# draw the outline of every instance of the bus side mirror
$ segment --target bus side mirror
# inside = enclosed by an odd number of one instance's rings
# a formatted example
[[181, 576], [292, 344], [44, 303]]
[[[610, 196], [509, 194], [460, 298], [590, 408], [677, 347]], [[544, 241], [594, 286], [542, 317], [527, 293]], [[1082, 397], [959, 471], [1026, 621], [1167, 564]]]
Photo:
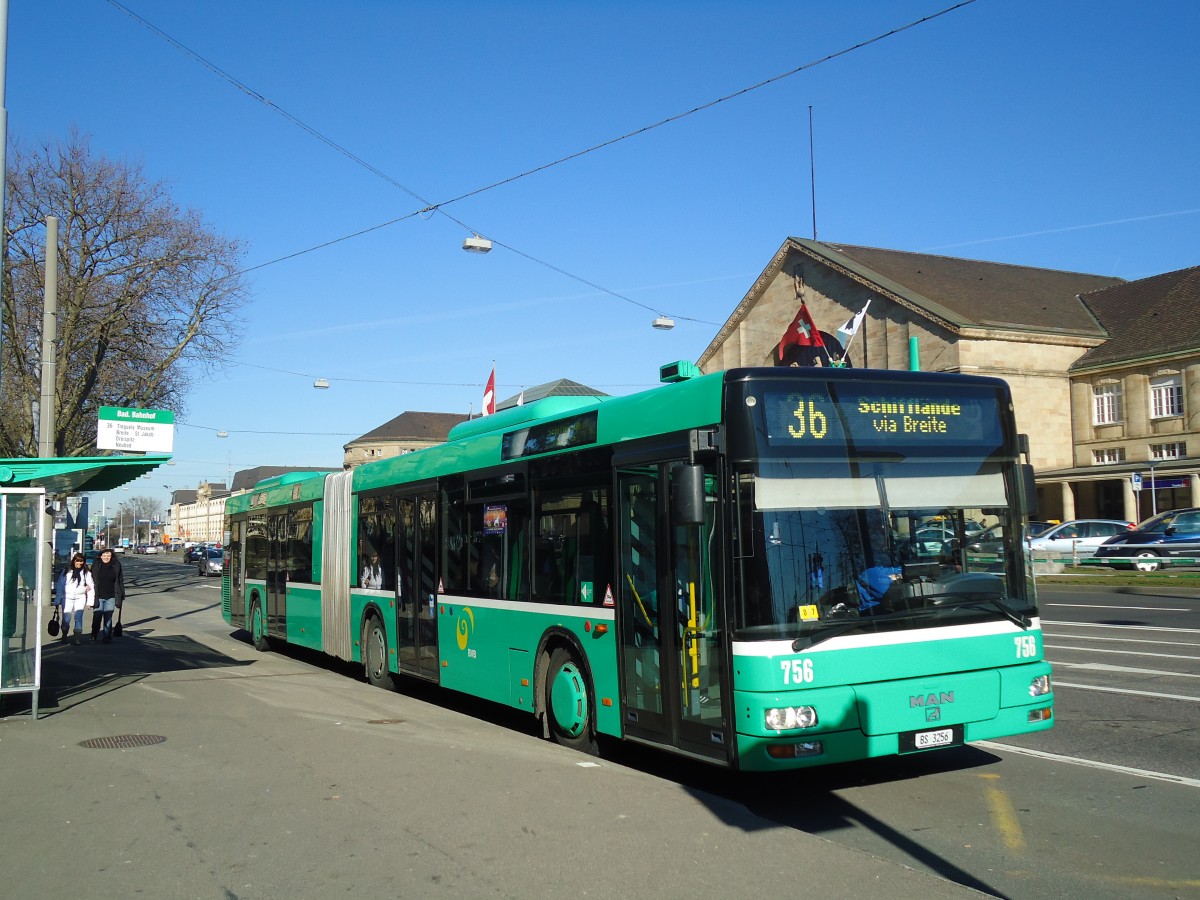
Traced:
[[676, 467], [673, 471], [672, 511], [674, 525], [703, 525], [705, 520], [704, 467], [698, 464], [688, 464]]
[[1037, 503], [1037, 489], [1033, 465], [1025, 464], [1018, 465], [1020, 483], [1019, 488], [1022, 494], [1022, 505], [1027, 518], [1038, 518]]

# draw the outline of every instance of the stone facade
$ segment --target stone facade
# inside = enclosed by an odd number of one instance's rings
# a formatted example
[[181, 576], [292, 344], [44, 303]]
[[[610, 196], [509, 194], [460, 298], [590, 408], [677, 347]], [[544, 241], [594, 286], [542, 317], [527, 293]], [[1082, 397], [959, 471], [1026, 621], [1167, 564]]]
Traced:
[[[1183, 270], [1139, 282], [868, 248], [837, 246], [789, 237], [697, 361], [702, 371], [781, 364], [778, 349], [802, 302], [825, 337], [869, 304], [866, 318], [845, 355], [854, 367], [955, 372], [1000, 377], [1010, 385], [1018, 431], [1029, 436], [1030, 460], [1039, 478], [1039, 515], [1050, 518], [1099, 517], [1138, 521], [1156, 510], [1200, 505], [1200, 301], [1200, 269]], [[1119, 391], [1123, 404], [1115, 422], [1096, 424], [1096, 391]], [[1135, 495], [1130, 476], [1137, 470], [1145, 482], [1152, 466], [1165, 487]], [[1163, 389], [1177, 378], [1182, 409], [1162, 409]], [[1155, 386], [1160, 409], [1152, 409]]]

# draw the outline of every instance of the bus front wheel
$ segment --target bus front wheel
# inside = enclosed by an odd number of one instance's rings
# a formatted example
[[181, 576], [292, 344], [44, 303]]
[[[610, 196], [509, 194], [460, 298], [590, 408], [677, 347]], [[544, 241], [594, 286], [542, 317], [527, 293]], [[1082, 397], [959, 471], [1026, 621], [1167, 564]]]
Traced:
[[373, 616], [363, 625], [362, 642], [362, 654], [365, 676], [368, 682], [375, 687], [386, 688], [392, 687], [391, 677], [388, 668], [388, 643], [383, 624], [377, 617]]
[[546, 685], [546, 713], [550, 731], [556, 742], [567, 748], [591, 754], [598, 753], [593, 728], [592, 707], [586, 678], [581, 666], [571, 651], [560, 647], [551, 654]]

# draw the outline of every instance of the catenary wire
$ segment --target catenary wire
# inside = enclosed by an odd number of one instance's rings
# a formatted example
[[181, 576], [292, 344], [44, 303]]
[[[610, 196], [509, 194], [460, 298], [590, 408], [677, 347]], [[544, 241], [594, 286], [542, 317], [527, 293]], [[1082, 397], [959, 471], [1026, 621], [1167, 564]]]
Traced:
[[[913, 21], [707, 102], [554, 160], [437, 203], [432, 203], [413, 190], [298, 118], [154, 25], [116, 0], [106, 1], [251, 98], [265, 105], [310, 135], [424, 204], [423, 208], [364, 229], [249, 267], [225, 277], [234, 277], [307, 254], [423, 214], [438, 212], [473, 234], [482, 234], [445, 211], [444, 207], [468, 199], [686, 118], [894, 36], [972, 4], [977, 0], [964, 0]], [[662, 311], [592, 282], [493, 238], [494, 243], [526, 259], [576, 281], [644, 309], [662, 314]], [[673, 319], [711, 325], [718, 323], [672, 314]]]

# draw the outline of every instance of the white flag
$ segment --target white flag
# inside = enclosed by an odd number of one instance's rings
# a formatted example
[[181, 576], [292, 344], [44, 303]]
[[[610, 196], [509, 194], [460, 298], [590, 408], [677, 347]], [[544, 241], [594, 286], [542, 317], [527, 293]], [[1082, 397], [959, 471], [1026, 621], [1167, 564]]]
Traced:
[[859, 329], [865, 317], [867, 310], [871, 301], [869, 298], [867, 302], [864, 306], [858, 313], [849, 319], [841, 326], [837, 329], [836, 334], [839, 339], [845, 346], [849, 339], [855, 335]]

